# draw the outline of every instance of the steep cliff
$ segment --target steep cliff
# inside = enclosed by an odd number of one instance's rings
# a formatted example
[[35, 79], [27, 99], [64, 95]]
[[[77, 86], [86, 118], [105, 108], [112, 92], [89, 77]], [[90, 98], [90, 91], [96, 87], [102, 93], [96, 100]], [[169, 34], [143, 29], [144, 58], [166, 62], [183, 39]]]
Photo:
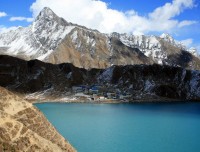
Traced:
[[175, 100], [200, 100], [200, 71], [188, 70], [178, 67], [162, 66], [154, 64], [150, 66], [143, 65], [127, 66], [114, 66], [109, 68], [105, 70], [99, 75], [97, 79], [99, 83], [109, 88], [122, 90], [124, 92], [129, 92], [132, 97], [132, 101], [142, 100], [146, 101], [159, 100], [161, 101], [166, 99]]
[[72, 86], [81, 85], [91, 85], [98, 84], [103, 86], [108, 91], [114, 92], [118, 90], [131, 94], [130, 100], [147, 100], [160, 99], [191, 100], [200, 100], [200, 72], [195, 70], [189, 70], [179, 67], [173, 67], [165, 65], [137, 65], [115, 66], [105, 69], [95, 69], [87, 70], [75, 67], [71, 64], [60, 64], [56, 65], [42, 62], [37, 60], [30, 61], [26, 61], [7, 56], [0, 56], [0, 85], [14, 91], [24, 94], [37, 93], [41, 93], [44, 100], [48, 98], [53, 100], [54, 99], [70, 96]]

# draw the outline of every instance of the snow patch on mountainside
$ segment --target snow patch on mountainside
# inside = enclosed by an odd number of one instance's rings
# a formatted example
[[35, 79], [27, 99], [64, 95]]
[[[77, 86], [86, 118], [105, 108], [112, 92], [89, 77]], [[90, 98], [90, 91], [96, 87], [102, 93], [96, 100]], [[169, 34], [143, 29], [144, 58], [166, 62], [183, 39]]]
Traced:
[[39, 45], [36, 41], [35, 43], [34, 37], [31, 30], [30, 26], [26, 28], [21, 28], [21, 27], [15, 30], [11, 31], [7, 33], [4, 33], [0, 35], [0, 41], [1, 45], [5, 46], [9, 48], [6, 53], [15, 55], [24, 54], [31, 56], [32, 55], [38, 51], [37, 49], [39, 46]]
[[120, 33], [119, 38], [122, 42], [124, 44], [127, 46], [134, 48], [137, 48], [148, 57], [152, 57], [154, 61], [155, 61], [160, 64], [162, 64], [162, 61], [165, 59], [167, 59], [167, 55], [166, 52], [161, 49], [161, 45], [156, 36], [152, 36], [136, 35], [121, 34]]
[[[100, 48], [108, 52], [107, 54], [109, 59], [114, 55], [119, 56], [123, 54], [114, 54], [115, 50], [113, 50], [112, 38], [114, 37], [121, 41], [125, 45], [132, 48], [138, 48], [144, 55], [148, 57], [156, 63], [161, 64], [165, 64], [169, 63], [168, 57], [168, 53], [161, 43], [161, 40], [163, 40], [169, 44], [178, 48], [177, 50], [186, 50], [195, 56], [199, 57], [196, 49], [192, 48], [187, 50], [187, 49], [181, 42], [175, 41], [173, 37], [168, 34], [163, 33], [160, 37], [156, 36], [135, 35], [129, 34], [121, 34], [117, 33], [107, 34], [103, 34], [95, 30], [89, 29], [85, 27], [69, 23], [62, 18], [58, 17], [52, 10], [48, 8], [44, 8], [35, 20], [30, 26], [26, 27], [20, 27], [15, 30], [10, 31], [6, 33], [0, 34], [0, 49], [1, 53], [10, 55], [19, 56], [29, 60], [30, 59], [35, 59], [44, 60], [53, 53], [66, 38], [70, 38], [76, 50], [80, 52], [83, 57], [84, 53], [88, 51], [92, 57], [99, 56], [97, 49]], [[105, 39], [105, 43], [99, 37], [100, 33]], [[98, 44], [106, 44], [107, 48], [101, 46]], [[112, 60], [109, 60], [111, 66], [112, 64]], [[123, 61], [125, 65], [127, 61]]]
[[5, 54], [14, 55], [21, 55], [26, 56], [29, 60], [29, 58], [33, 59], [38, 58], [36, 59], [42, 60], [53, 52], [65, 37], [68, 34], [76, 27], [74, 26], [67, 26], [67, 23], [66, 23], [59, 18], [51, 11], [47, 9], [48, 10], [43, 10], [41, 13], [32, 24], [28, 27], [22, 28], [24, 27], [19, 27], [18, 29], [11, 31], [7, 33], [0, 34], [0, 46], [3, 47], [7, 47], [8, 49], [6, 53], [5, 51]]
[[185, 47], [181, 42], [175, 40], [171, 35], [164, 33], [159, 37], [155, 36], [151, 36], [126, 34], [121, 34], [113, 33], [112, 36], [119, 38], [123, 44], [129, 47], [136, 48], [137, 48], [142, 52], [148, 57], [150, 57], [156, 62], [159, 64], [163, 64], [163, 60], [167, 61], [165, 60], [169, 57], [167, 57], [167, 53], [164, 49], [163, 51], [162, 45], [159, 40], [160, 38], [171, 45], [176, 47], [180, 49], [180, 50], [184, 50], [189, 52], [194, 55], [194, 56], [199, 57], [199, 56], [196, 49], [194, 48], [187, 49], [186, 45]]
[[164, 33], [159, 37], [173, 45], [174, 46], [175, 46], [183, 50], [187, 51], [193, 55], [197, 57], [199, 57], [199, 55], [196, 48], [192, 47], [191, 48], [187, 48], [183, 43], [176, 40], [170, 35], [165, 33]]
[[[86, 52], [85, 51], [85, 49], [89, 49], [91, 55], [95, 55], [95, 51], [96, 41], [94, 37], [95, 36], [90, 36], [95, 34], [95, 32], [93, 31], [89, 31], [82, 28], [76, 27], [76, 29], [71, 32], [70, 35], [71, 40], [74, 45], [76, 49], [77, 50], [82, 53]], [[85, 54], [81, 54], [82, 56]]]
[[76, 43], [76, 41], [78, 37], [77, 33], [78, 34], [77, 30], [76, 32], [75, 30], [71, 36], [72, 42], [75, 43]]

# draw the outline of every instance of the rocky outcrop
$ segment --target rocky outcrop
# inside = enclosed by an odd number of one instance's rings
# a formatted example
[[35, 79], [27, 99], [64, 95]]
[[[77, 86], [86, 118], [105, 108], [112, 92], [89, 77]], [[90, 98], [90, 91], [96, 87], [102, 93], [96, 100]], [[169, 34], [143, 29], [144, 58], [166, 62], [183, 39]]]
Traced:
[[55, 65], [42, 62], [38, 60], [26, 61], [12, 57], [6, 56], [0, 56], [0, 78], [1, 80], [0, 85], [4, 87], [6, 87], [12, 90], [17, 90], [18, 92], [27, 93], [39, 91], [41, 90], [53, 88], [55, 90], [62, 91], [67, 90], [73, 85], [82, 84], [84, 79], [82, 74], [86, 73], [84, 69], [80, 69], [75, 67], [71, 64], [65, 64]]
[[139, 49], [130, 47], [124, 44], [118, 39], [114, 37], [110, 37], [104, 34], [102, 34], [96, 31], [88, 30], [75, 27], [70, 33], [69, 33], [57, 48], [57, 49], [44, 59], [45, 62], [49, 62], [55, 64], [68, 62], [78, 67], [89, 69], [87, 68], [106, 68], [112, 65], [122, 65], [126, 64], [130, 65], [135, 64], [151, 64], [155, 62], [149, 58], [142, 53]]
[[174, 67], [165, 65], [161, 66], [156, 64], [152, 65], [137, 65], [119, 66], [115, 66], [105, 69], [95, 69], [87, 70], [75, 67], [70, 63], [56, 65], [42, 62], [37, 60], [30, 61], [26, 61], [7, 56], [0, 56], [0, 85], [16, 92], [28, 95], [33, 93], [34, 97], [41, 95], [43, 99], [57, 100], [59, 98], [64, 98], [71, 95], [72, 86], [81, 85], [88, 85], [99, 84], [105, 87], [106, 90], [116, 91], [118, 88], [122, 93], [125, 92], [131, 94], [130, 100], [152, 100], [156, 99], [183, 100], [200, 100], [200, 71], [189, 70], [179, 67]]
[[48, 121], [40, 111], [31, 104], [14, 94], [1, 87], [0, 88], [0, 152], [9, 151], [15, 151], [17, 152], [22, 151], [33, 152], [31, 151], [52, 152], [71, 152], [76, 151], [56, 130]]
[[108, 88], [113, 88], [123, 90], [123, 92], [129, 92], [132, 97], [132, 101], [143, 100], [143, 101], [164, 100], [200, 100], [200, 71], [192, 71], [181, 68], [180, 67], [162, 66], [154, 64], [150, 66], [143, 65], [127, 66], [114, 66], [107, 69], [98, 76], [98, 82]]

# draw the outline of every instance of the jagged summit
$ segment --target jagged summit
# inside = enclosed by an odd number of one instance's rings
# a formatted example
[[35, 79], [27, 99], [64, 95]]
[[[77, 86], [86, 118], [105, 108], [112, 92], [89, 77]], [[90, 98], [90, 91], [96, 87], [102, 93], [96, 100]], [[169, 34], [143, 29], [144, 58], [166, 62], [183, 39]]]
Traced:
[[170, 43], [175, 44], [175, 40], [174, 39], [171, 35], [167, 33], [162, 33], [164, 34], [161, 34], [160, 38], [164, 39], [164, 40], [169, 42]]
[[41, 11], [42, 12], [46, 12], [44, 13], [48, 15], [49, 14], [53, 14], [57, 16], [53, 11], [52, 9], [48, 7], [44, 7]]
[[38, 59], [42, 60], [44, 58], [54, 50], [55, 50], [58, 45], [62, 40], [74, 27], [70, 26], [65, 20], [57, 16], [51, 9], [46, 7], [39, 14], [36, 18], [34, 22], [29, 26], [24, 28], [19, 28], [11, 32], [3, 33], [5, 34], [0, 34], [0, 46], [4, 46], [4, 49], [0, 49], [0, 53], [2, 54], [6, 54], [19, 57], [27, 60], [34, 59]]
[[62, 18], [56, 15], [50, 8], [46, 7], [44, 7], [36, 18], [34, 22], [42, 22], [43, 25], [44, 23], [44, 25], [49, 23], [49, 24], [53, 22], [57, 22], [59, 24], [64, 25], [62, 26], [67, 26], [68, 24], [68, 22]]
[[50, 8], [46, 7], [44, 7], [39, 14], [36, 19], [46, 18], [49, 19], [58, 18], [58, 17]]
[[[173, 37], [168, 34], [163, 34], [159, 37], [157, 36], [153, 36], [125, 34], [114, 33], [110, 34], [103, 34], [96, 30], [89, 29], [86, 27], [71, 23], [58, 16], [49, 8], [45, 7], [39, 14], [31, 25], [27, 27], [22, 27], [6, 33], [0, 34], [0, 54], [5, 54], [22, 58], [27, 60], [34, 59], [39, 59], [39, 60], [55, 64], [64, 63], [71, 63], [78, 67], [89, 68], [105, 68], [114, 65], [151, 64], [156, 63], [160, 64], [175, 65], [182, 66], [178, 63], [183, 63], [179, 59], [183, 51], [188, 50], [183, 45], [176, 42]], [[192, 68], [196, 68], [192, 59], [187, 65], [191, 65]], [[192, 58], [195, 58], [196, 53], [191, 53]], [[194, 52], [193, 50], [188, 52]], [[179, 60], [178, 62], [174, 61]]]

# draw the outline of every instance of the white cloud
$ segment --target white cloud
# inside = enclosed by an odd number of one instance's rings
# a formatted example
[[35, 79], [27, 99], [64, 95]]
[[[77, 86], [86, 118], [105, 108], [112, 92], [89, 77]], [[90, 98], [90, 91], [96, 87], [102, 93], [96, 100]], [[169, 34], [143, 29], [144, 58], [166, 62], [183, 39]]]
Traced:
[[186, 26], [187, 26], [198, 23], [199, 22], [195, 21], [183, 20], [185, 21], [181, 21], [178, 25], [178, 27], [181, 27], [179, 28]]
[[181, 40], [180, 42], [188, 48], [191, 47], [192, 43], [193, 45], [193, 39], [189, 38], [190, 39]]
[[139, 34], [151, 32], [168, 32], [176, 28], [190, 25], [195, 23], [195, 21], [191, 21], [187, 20], [180, 21], [174, 18], [181, 14], [185, 9], [190, 9], [193, 7], [195, 7], [194, 0], [174, 0], [170, 3], [167, 3], [163, 6], [157, 8], [151, 12], [146, 16], [140, 16], [136, 11], [132, 10], [125, 12], [117, 11], [119, 10], [110, 9], [106, 3], [99, 0], [96, 1], [92, 0], [56, 0], [58, 1], [52, 0], [36, 0], [32, 5], [30, 9], [33, 13], [33, 17], [36, 17], [39, 13], [44, 7], [48, 7], [52, 9], [57, 15], [62, 17], [68, 21], [86, 26], [90, 28], [97, 29], [104, 33], [110, 32], [114, 32], [114, 31], [122, 33], [125, 32], [131, 32], [135, 34]]
[[2, 25], [0, 25], [0, 33], [5, 33], [11, 30], [14, 30], [18, 28], [19, 27], [14, 26], [10, 27], [6, 27]]
[[11, 16], [10, 21], [22, 21], [31, 22], [35, 19], [33, 18], [31, 18], [21, 17], [12, 17]]
[[172, 3], [167, 3], [163, 6], [156, 8], [153, 12], [148, 15], [154, 20], [164, 21], [169, 20], [176, 16], [177, 16], [182, 12], [183, 12], [185, 8], [190, 8], [194, 7], [194, 1], [192, 0], [173, 0]]
[[8, 15], [4, 12], [0, 12], [0, 17], [4, 17]]

